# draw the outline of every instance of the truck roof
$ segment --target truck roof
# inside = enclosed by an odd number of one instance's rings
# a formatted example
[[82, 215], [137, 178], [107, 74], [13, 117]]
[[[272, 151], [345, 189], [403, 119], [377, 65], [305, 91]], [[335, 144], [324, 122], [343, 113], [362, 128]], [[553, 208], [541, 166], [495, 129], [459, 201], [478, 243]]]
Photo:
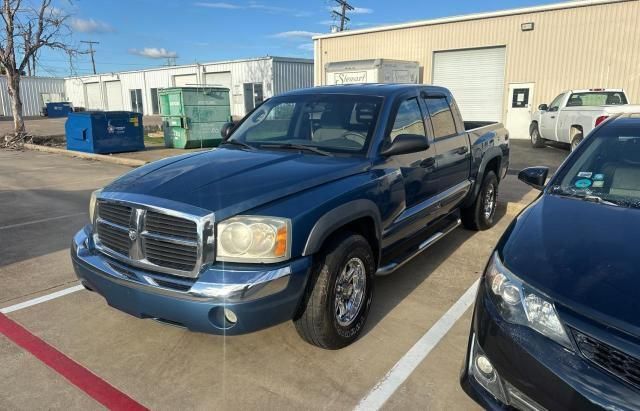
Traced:
[[423, 84], [366, 83], [364, 84], [353, 84], [343, 85], [321, 86], [291, 91], [280, 95], [295, 95], [318, 94], [343, 94], [362, 95], [388, 97], [408, 91], [419, 89], [426, 89], [433, 92], [439, 92], [450, 96], [449, 90], [443, 87]]
[[604, 92], [624, 92], [624, 90], [620, 88], [594, 88], [590, 89], [582, 89], [568, 90], [562, 93], [575, 93]]

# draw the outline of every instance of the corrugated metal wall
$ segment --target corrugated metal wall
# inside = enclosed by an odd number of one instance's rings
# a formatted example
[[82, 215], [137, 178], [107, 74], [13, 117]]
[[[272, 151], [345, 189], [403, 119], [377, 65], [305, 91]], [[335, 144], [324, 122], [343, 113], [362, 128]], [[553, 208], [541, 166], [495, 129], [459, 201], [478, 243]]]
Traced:
[[[205, 74], [219, 72], [230, 72], [232, 81], [231, 96], [231, 111], [233, 116], [241, 116], [245, 114], [243, 87], [243, 83], [263, 83], [264, 97], [267, 98], [293, 88], [308, 87], [313, 86], [313, 63], [309, 61], [272, 57], [216, 63], [197, 64], [186, 66], [163, 68], [139, 71], [116, 73], [105, 75], [79, 77], [66, 79], [65, 86], [69, 100], [76, 106], [86, 107], [86, 96], [84, 90], [84, 83], [91, 82], [103, 82], [113, 80], [120, 80], [122, 87], [123, 104], [126, 110], [131, 109], [130, 89], [143, 89], [143, 107], [145, 115], [152, 115], [151, 94], [151, 88], [165, 88], [174, 86], [174, 76], [181, 75], [196, 74], [198, 83], [205, 84]], [[106, 104], [105, 96], [102, 104]], [[275, 66], [278, 71], [274, 71]]]
[[[324, 68], [326, 63], [350, 60], [384, 58], [419, 61], [421, 66], [421, 81], [431, 83], [433, 54], [437, 51], [498, 46], [507, 46], [504, 105], [506, 114], [508, 83], [535, 82], [534, 106], [549, 101], [562, 91], [568, 89], [600, 87], [622, 87], [628, 92], [631, 102], [640, 103], [640, 0], [622, 1], [618, 2], [472, 20], [316, 39], [315, 44], [315, 84], [323, 84], [325, 77]], [[534, 31], [521, 32], [521, 23], [534, 22]]]
[[[64, 94], [65, 90], [64, 79], [44, 77], [25, 77], [21, 77], [20, 86], [20, 92], [23, 105], [23, 116], [40, 116], [43, 105], [42, 93], [57, 93]], [[7, 76], [0, 76], [0, 116], [12, 116], [11, 100], [8, 91]]]

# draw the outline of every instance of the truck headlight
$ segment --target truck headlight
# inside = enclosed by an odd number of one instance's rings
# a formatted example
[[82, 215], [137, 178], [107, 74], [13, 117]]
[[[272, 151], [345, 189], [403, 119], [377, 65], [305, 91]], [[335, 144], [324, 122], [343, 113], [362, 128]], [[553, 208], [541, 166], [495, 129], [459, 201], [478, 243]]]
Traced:
[[233, 262], [266, 263], [274, 263], [289, 259], [291, 250], [291, 220], [283, 218], [250, 216], [235, 216], [218, 224], [218, 235], [216, 259], [220, 261]]
[[98, 195], [102, 192], [102, 188], [96, 190], [92, 192], [90, 199], [89, 210], [89, 215], [91, 224], [93, 224], [95, 220], [94, 220], [97, 202], [97, 199]]
[[508, 322], [529, 327], [546, 336], [566, 347], [571, 349], [572, 345], [552, 303], [538, 293], [532, 290], [504, 266], [496, 252], [492, 257], [485, 274], [486, 283], [488, 292], [503, 318]]

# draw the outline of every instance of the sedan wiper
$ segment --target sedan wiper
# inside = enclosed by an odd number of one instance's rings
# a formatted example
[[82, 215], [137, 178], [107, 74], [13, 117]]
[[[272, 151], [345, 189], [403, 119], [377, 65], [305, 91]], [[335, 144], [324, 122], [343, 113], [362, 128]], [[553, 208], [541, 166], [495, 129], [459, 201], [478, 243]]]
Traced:
[[298, 144], [282, 143], [270, 143], [268, 144], [262, 144], [261, 147], [268, 148], [274, 148], [295, 150], [313, 152], [313, 153], [325, 156], [331, 156], [332, 154], [328, 152], [315, 147]]
[[585, 195], [587, 196], [579, 197], [585, 201], [587, 201], [602, 204], [614, 206], [618, 206], [619, 204], [606, 200], [598, 196], [592, 195]]
[[234, 140], [227, 140], [223, 142], [222, 141], [222, 145], [234, 145], [245, 148], [251, 150], [256, 150], [256, 148], [248, 144], [244, 143], [240, 141]]

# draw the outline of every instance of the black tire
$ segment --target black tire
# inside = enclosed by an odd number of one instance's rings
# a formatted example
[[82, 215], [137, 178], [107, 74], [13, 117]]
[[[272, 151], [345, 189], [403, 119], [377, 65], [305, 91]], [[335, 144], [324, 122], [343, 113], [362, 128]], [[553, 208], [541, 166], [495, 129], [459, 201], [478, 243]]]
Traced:
[[488, 171], [485, 175], [481, 186], [477, 196], [473, 204], [469, 208], [462, 209], [461, 218], [464, 226], [468, 229], [477, 231], [489, 229], [495, 224], [495, 213], [497, 204], [498, 188], [498, 180], [494, 171]]
[[537, 124], [532, 126], [530, 133], [531, 142], [533, 147], [536, 148], [544, 148], [545, 146], [545, 141], [540, 135], [539, 130]]
[[583, 134], [581, 133], [577, 133], [573, 138], [571, 142], [571, 151], [573, 152], [579, 145], [582, 142], [583, 138]]
[[[345, 233], [331, 239], [317, 257], [313, 267], [310, 283], [298, 314], [294, 320], [295, 327], [300, 336], [309, 343], [325, 349], [333, 350], [343, 348], [356, 340], [363, 328], [368, 314], [373, 294], [374, 277], [376, 264], [371, 248], [367, 240], [361, 235], [350, 233]], [[365, 272], [364, 277], [357, 275], [360, 279], [364, 278], [364, 288], [358, 309], [352, 311], [352, 319], [347, 316], [341, 316], [336, 300], [342, 289], [342, 295], [348, 294], [347, 287], [339, 287], [337, 283], [343, 272], [349, 264], [360, 264], [354, 260], [359, 260]], [[357, 294], [353, 291], [356, 287], [351, 284], [352, 294]]]

